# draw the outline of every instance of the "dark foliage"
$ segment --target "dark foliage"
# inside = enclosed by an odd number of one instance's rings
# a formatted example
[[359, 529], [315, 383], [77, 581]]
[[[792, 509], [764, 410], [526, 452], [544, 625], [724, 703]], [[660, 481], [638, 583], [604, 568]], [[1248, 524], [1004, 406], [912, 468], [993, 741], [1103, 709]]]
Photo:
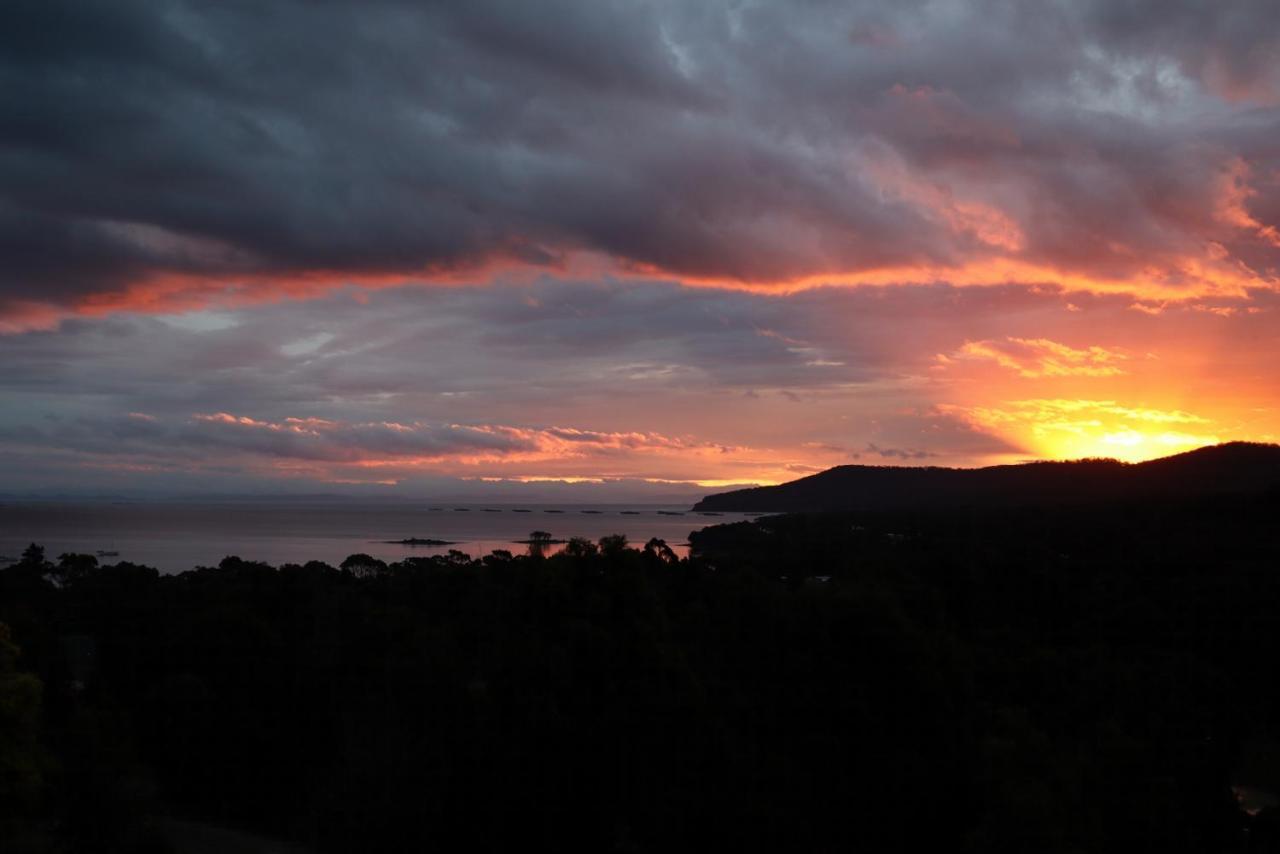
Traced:
[[61, 771], [28, 778], [26, 828], [41, 826], [77, 850], [145, 850], [148, 815], [164, 810], [295, 839], [319, 851], [627, 850], [1084, 852], [1275, 850], [1277, 821], [1267, 810], [1250, 817], [1238, 807], [1230, 787], [1280, 788], [1280, 696], [1280, 534], [1274, 497], [1197, 502], [1186, 500], [962, 513], [899, 512], [771, 517], [694, 533], [695, 557], [680, 561], [661, 540], [635, 550], [619, 537], [545, 557], [498, 552], [475, 561], [460, 552], [387, 564], [356, 554], [340, 570], [320, 563], [274, 567], [239, 559], [171, 577], [125, 563], [96, 567], [67, 555], [53, 566], [38, 553], [0, 574], [0, 617], [25, 651], [16, 664], [45, 684], [40, 742], [29, 726], [14, 756], [34, 769], [46, 750]]

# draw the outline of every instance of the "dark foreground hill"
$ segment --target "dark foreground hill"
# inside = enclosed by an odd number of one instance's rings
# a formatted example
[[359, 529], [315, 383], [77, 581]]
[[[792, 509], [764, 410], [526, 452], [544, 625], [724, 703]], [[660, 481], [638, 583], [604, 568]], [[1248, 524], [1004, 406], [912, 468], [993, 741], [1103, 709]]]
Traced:
[[703, 511], [767, 511], [788, 512], [932, 509], [1091, 502], [1154, 497], [1202, 498], [1216, 495], [1257, 494], [1280, 488], [1280, 445], [1232, 442], [1133, 465], [1112, 460], [1086, 460], [1070, 462], [1038, 462], [973, 469], [847, 465], [777, 486], [744, 489], [708, 496], [694, 507]]
[[526, 554], [412, 556], [390, 565], [358, 553], [336, 567], [314, 562], [276, 567], [235, 557], [180, 575], [68, 553], [50, 561], [37, 545], [0, 570], [0, 853], [52, 854], [267, 850], [249, 835], [293, 841], [319, 854], [546, 850], [560, 852], [953, 852], [957, 854], [1254, 854], [1280, 851], [1280, 556], [1279, 495], [993, 509], [772, 515], [690, 532], [691, 555], [681, 558], [659, 540], [631, 549], [622, 535], [575, 542], [549, 558], [535, 542]]

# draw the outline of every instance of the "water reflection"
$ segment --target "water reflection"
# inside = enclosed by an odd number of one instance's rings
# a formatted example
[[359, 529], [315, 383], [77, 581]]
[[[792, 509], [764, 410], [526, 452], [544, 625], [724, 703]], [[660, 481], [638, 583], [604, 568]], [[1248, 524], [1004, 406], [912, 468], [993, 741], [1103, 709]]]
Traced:
[[[720, 518], [705, 519], [678, 505], [432, 505], [428, 503], [322, 501], [300, 502], [246, 502], [92, 503], [40, 503], [0, 505], [0, 555], [19, 555], [29, 542], [41, 543], [53, 558], [64, 552], [92, 554], [103, 549], [119, 553], [102, 562], [128, 561], [154, 566], [166, 573], [182, 572], [198, 565], [213, 566], [228, 554], [274, 564], [320, 560], [335, 565], [352, 553], [365, 553], [390, 563], [409, 556], [445, 555], [451, 548], [478, 558], [497, 550], [524, 553], [531, 530], [547, 530], [554, 541], [580, 537], [595, 542], [606, 535], [623, 534], [637, 547], [653, 537], [666, 541], [678, 555], [687, 555], [689, 532], [708, 525], [740, 521], [748, 514], [726, 513]], [[547, 544], [547, 555], [563, 551], [564, 543]], [[431, 541], [417, 545], [404, 541], [413, 539]]]

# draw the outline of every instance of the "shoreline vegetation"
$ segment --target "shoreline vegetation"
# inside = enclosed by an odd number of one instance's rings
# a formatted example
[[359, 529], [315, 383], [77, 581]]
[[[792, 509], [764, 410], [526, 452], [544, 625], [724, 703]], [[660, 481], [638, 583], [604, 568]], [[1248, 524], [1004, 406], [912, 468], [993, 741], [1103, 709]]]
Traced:
[[1280, 572], [1280, 491], [1206, 497], [1025, 504], [773, 515], [694, 530], [686, 558], [661, 541], [571, 538], [550, 555], [551, 534], [531, 531], [524, 553], [416, 555], [391, 563], [358, 553], [341, 562], [272, 565], [236, 557], [176, 575], [83, 554], [46, 555], [36, 544], [0, 572], [0, 705], [8, 733], [0, 757], [7, 809], [0, 830], [4, 850], [167, 851], [166, 816], [286, 841], [317, 852], [437, 850], [626, 850], [1068, 852], [1257, 852], [1280, 847]]

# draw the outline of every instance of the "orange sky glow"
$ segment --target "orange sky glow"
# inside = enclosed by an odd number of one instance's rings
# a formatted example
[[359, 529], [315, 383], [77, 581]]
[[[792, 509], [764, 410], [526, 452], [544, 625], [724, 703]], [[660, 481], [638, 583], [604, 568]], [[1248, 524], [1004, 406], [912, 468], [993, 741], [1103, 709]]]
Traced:
[[1028, 17], [1015, 5], [957, 3], [945, 17], [896, 3], [823, 11], [712, 3], [701, 9], [601, 4], [590, 32], [500, 15], [480, 25], [453, 9], [398, 15], [370, 7], [354, 29], [324, 6], [299, 10], [287, 63], [259, 24], [231, 11], [111, 24], [165, 50], [54, 52], [47, 64], [0, 60], [29, 105], [0, 158], [0, 461], [16, 494], [344, 489], [458, 495], [565, 484], [589, 494], [688, 494], [746, 483], [779, 483], [842, 464], [970, 466], [1090, 456], [1140, 461], [1229, 440], [1280, 442], [1280, 38], [1272, 16], [1160, 7], [1159, 14], [1110, 15], [1107, 4], [1056, 4]]

